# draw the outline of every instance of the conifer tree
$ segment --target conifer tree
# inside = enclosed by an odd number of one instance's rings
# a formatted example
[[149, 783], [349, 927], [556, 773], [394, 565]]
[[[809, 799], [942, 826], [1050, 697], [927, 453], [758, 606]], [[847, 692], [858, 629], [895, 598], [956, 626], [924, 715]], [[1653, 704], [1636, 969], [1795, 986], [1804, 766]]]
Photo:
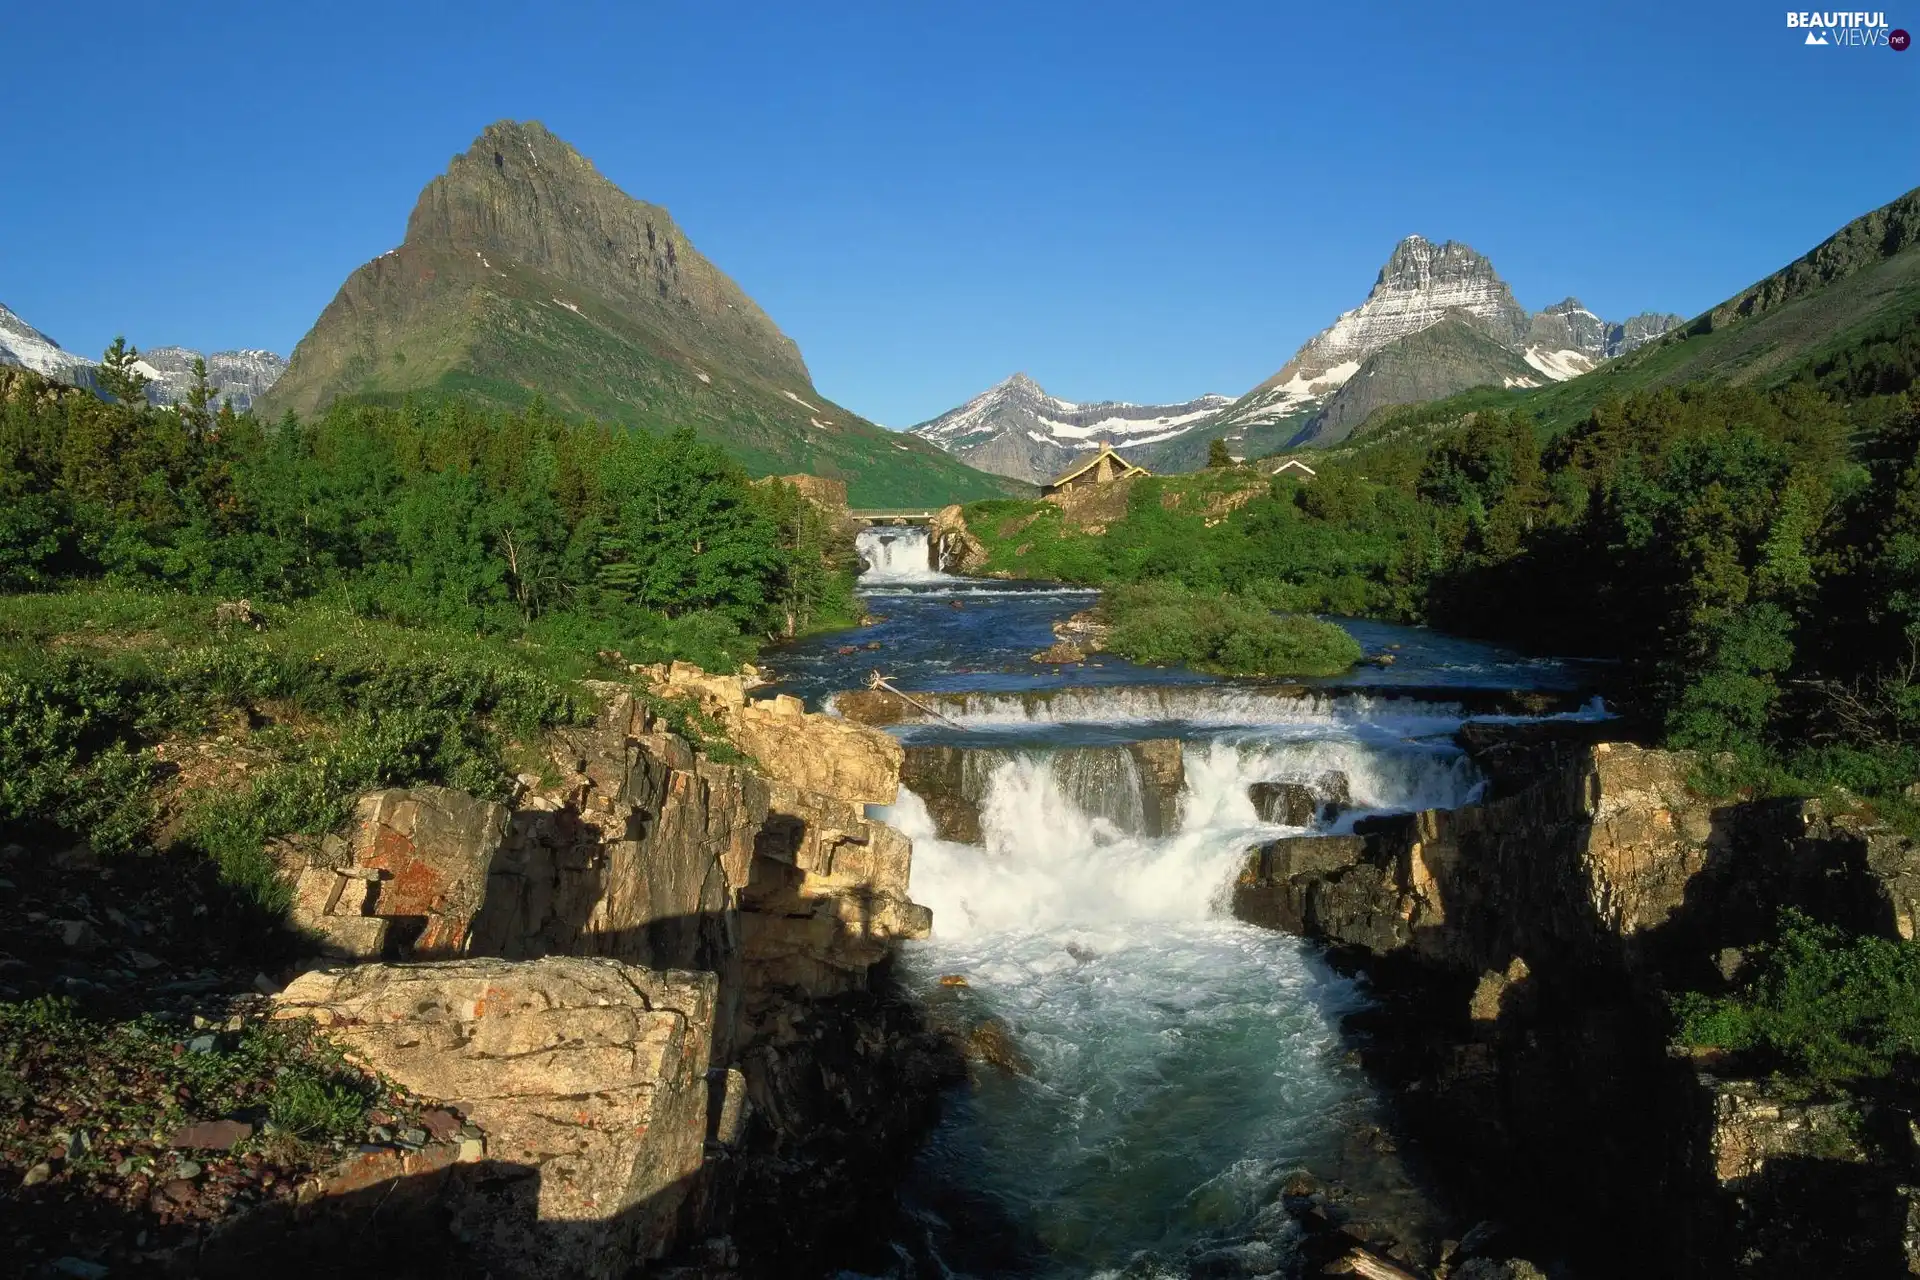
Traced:
[[1235, 465], [1224, 439], [1216, 438], [1209, 442], [1207, 465], [1210, 468], [1229, 468]]
[[145, 390], [150, 380], [136, 368], [139, 350], [128, 344], [123, 336], [117, 336], [103, 354], [96, 374], [101, 388], [119, 402], [132, 406], [146, 404]]
[[213, 426], [217, 389], [210, 383], [204, 358], [196, 355], [192, 362], [188, 389], [178, 408], [180, 418], [189, 435], [197, 437], [206, 435]]

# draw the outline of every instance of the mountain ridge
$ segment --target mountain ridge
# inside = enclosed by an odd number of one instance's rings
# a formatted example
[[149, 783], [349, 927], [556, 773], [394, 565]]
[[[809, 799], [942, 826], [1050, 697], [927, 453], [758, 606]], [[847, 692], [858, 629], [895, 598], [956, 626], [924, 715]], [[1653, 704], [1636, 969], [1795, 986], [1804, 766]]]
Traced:
[[[270, 387], [284, 369], [287, 361], [264, 349], [242, 349], [204, 353], [182, 346], [165, 346], [141, 352], [133, 367], [149, 379], [148, 401], [168, 406], [183, 400], [192, 381], [192, 363], [195, 358], [205, 359], [210, 384], [216, 388], [216, 401], [229, 401], [237, 412], [249, 411], [256, 399]], [[100, 386], [93, 372], [99, 362], [71, 353], [5, 306], [0, 304], [0, 363], [28, 368], [59, 381], [100, 393]]]
[[970, 468], [925, 441], [886, 431], [825, 398], [814, 386], [798, 347], [732, 279], [701, 255], [665, 208], [631, 197], [539, 122], [499, 121], [488, 127], [423, 188], [409, 215], [403, 242], [352, 272], [293, 353], [288, 370], [261, 407], [308, 416], [343, 398], [393, 403], [410, 395], [454, 395], [509, 409], [540, 400], [556, 411], [660, 431], [684, 427], [726, 448], [755, 474], [811, 473], [847, 481], [856, 504], [937, 501], [1004, 495], [1018, 487]]
[[925, 439], [983, 469], [1036, 483], [1044, 482], [1102, 440], [1106, 439], [1134, 458], [1151, 445], [1174, 438], [1232, 402], [1230, 397], [1211, 393], [1173, 405], [1143, 405], [1125, 401], [1073, 402], [1051, 395], [1024, 372], [1013, 375], [945, 414], [907, 429], [910, 434]]

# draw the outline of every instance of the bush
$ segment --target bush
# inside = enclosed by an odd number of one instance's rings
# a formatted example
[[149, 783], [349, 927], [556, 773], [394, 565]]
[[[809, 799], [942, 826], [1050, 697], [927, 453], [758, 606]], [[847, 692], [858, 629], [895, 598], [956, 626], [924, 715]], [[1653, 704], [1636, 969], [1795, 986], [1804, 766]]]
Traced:
[[151, 760], [129, 740], [150, 710], [137, 682], [71, 654], [63, 654], [0, 672], [0, 825], [84, 838], [102, 853], [119, 853], [132, 846], [153, 817], [148, 788]]
[[1722, 1049], [1751, 1058], [1762, 1068], [1786, 1069], [1825, 1086], [1885, 1076], [1920, 1047], [1920, 945], [1868, 937], [1852, 937], [1790, 909], [1783, 913], [1778, 940], [1760, 949], [1750, 978], [1739, 992], [1721, 998], [1686, 992], [1674, 1002], [1682, 1044]]
[[1338, 625], [1307, 617], [1276, 614], [1252, 601], [1226, 593], [1200, 593], [1170, 582], [1112, 589], [1101, 608], [1112, 629], [1106, 649], [1141, 664], [1185, 664], [1203, 670], [1234, 675], [1333, 675], [1345, 670], [1361, 657], [1360, 645]]

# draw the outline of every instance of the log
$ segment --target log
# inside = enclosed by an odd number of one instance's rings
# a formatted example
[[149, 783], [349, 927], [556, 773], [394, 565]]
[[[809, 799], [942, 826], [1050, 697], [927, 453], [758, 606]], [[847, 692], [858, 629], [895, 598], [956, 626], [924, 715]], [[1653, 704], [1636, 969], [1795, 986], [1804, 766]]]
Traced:
[[869, 688], [883, 690], [891, 693], [928, 715], [956, 728], [961, 727], [958, 723], [893, 686], [888, 679], [876, 670], [870, 673]]
[[1368, 1280], [1421, 1280], [1418, 1276], [1364, 1249], [1356, 1247], [1348, 1252], [1342, 1260], [1351, 1272]]

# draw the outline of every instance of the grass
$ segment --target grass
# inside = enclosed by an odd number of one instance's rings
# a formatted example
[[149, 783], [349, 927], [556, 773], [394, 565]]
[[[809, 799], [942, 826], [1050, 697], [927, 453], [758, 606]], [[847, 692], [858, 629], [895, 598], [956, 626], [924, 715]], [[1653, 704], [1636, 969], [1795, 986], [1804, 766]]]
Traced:
[[1328, 676], [1347, 670], [1363, 655], [1359, 644], [1338, 625], [1305, 616], [1278, 614], [1241, 596], [1197, 591], [1171, 583], [1159, 582], [1112, 589], [1100, 607], [1112, 630], [1104, 648], [1139, 664], [1182, 664], [1218, 674], [1277, 676]]
[[248, 745], [271, 757], [239, 787], [196, 789], [180, 824], [181, 837], [215, 861], [225, 881], [271, 912], [285, 908], [287, 890], [266, 847], [271, 837], [325, 832], [343, 821], [356, 794], [381, 786], [437, 782], [481, 795], [502, 795], [510, 774], [503, 754], [511, 742], [590, 717], [592, 707], [575, 682], [582, 675], [611, 671], [575, 651], [374, 622], [319, 604], [268, 612], [266, 631], [214, 629], [211, 600], [110, 590], [0, 598], [0, 826], [91, 843], [102, 854], [122, 853], [139, 842], [154, 822], [155, 744], [168, 737], [205, 737], [238, 718]]

